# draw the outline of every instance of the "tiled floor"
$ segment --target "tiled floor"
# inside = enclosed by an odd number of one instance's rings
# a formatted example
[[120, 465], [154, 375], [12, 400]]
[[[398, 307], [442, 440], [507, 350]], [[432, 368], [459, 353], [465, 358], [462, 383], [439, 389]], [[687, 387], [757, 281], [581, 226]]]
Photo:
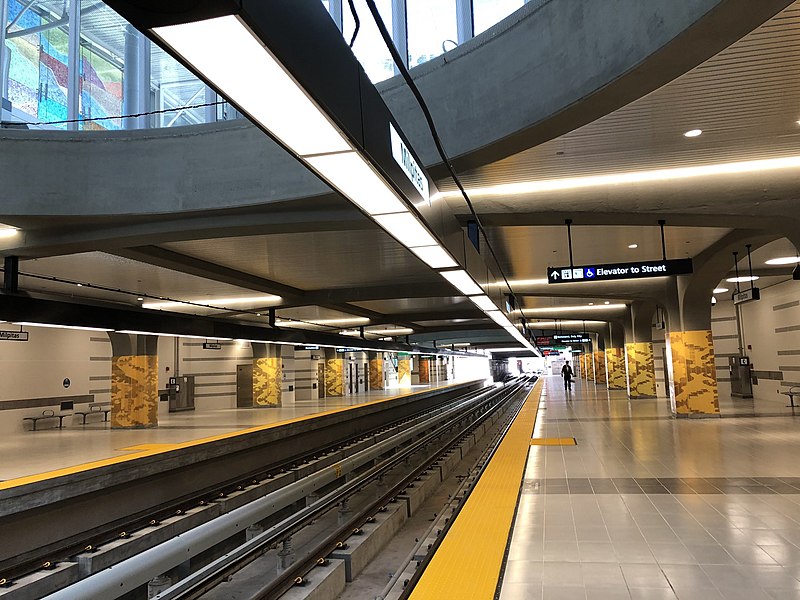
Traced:
[[[800, 598], [800, 417], [749, 417], [693, 420], [671, 419], [666, 399], [630, 401], [624, 392], [602, 390], [591, 383], [578, 381], [569, 401], [558, 379], [548, 379], [533, 437], [556, 438], [576, 437], [577, 446], [532, 446], [501, 589], [501, 600], [570, 599], [725, 599]], [[778, 409], [769, 407], [756, 412], [770, 414]]]
[[132, 453], [131, 447], [145, 445], [181, 443], [291, 419], [324, 411], [424, 390], [435, 386], [425, 384], [406, 389], [396, 388], [316, 401], [302, 402], [275, 409], [226, 409], [159, 414], [159, 427], [154, 429], [124, 430], [111, 430], [109, 424], [97, 420], [87, 425], [37, 431], [27, 431], [0, 436], [0, 481], [23, 477]]

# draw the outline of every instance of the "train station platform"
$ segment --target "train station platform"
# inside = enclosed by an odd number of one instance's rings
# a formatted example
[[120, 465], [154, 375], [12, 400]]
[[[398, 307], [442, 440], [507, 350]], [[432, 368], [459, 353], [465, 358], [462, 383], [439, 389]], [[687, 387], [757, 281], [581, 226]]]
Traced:
[[96, 421], [79, 428], [49, 429], [8, 434], [0, 437], [0, 454], [4, 459], [0, 465], [0, 490], [24, 484], [111, 465], [120, 462], [177, 449], [183, 446], [194, 446], [323, 415], [370, 403], [390, 400], [434, 389], [442, 389], [462, 382], [449, 382], [445, 384], [417, 384], [407, 388], [394, 388], [301, 402], [279, 408], [233, 408], [172, 413], [160, 416], [159, 427], [150, 429], [111, 430], [109, 422]]
[[518, 599], [668, 599], [797, 598], [800, 594], [800, 450], [794, 434], [800, 422], [791, 413], [772, 416], [767, 406], [751, 414], [733, 404], [724, 416], [737, 417], [694, 421], [672, 418], [667, 399], [629, 400], [624, 391], [609, 391], [580, 380], [568, 395], [559, 377], [545, 377], [533, 392], [414, 589], [412, 599], [451, 597]]

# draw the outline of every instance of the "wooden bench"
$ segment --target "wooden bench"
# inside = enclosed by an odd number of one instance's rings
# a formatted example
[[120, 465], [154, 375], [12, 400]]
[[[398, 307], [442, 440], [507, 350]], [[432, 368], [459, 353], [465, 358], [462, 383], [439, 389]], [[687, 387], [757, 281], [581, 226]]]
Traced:
[[791, 386], [787, 392], [782, 392], [783, 395], [787, 395], [790, 400], [790, 405], [786, 405], [787, 407], [796, 408], [794, 401], [794, 396], [800, 396], [800, 386]]
[[86, 410], [76, 411], [73, 414], [82, 416], [82, 425], [86, 424], [87, 416], [95, 414], [103, 414], [104, 418], [104, 422], [107, 422], [111, 411], [110, 403], [89, 403]]
[[37, 423], [41, 420], [59, 418], [59, 423], [58, 428], [63, 429], [63, 419], [69, 416], [72, 416], [72, 413], [55, 413], [55, 411], [51, 409], [46, 409], [42, 411], [41, 415], [32, 416], [23, 418], [23, 421], [32, 421], [32, 431], [37, 431]]

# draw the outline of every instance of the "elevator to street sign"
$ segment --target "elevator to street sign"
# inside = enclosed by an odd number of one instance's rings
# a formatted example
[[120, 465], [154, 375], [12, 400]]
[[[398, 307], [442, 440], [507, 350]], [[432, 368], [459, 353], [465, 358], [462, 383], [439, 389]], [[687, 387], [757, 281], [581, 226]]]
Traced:
[[691, 274], [693, 270], [692, 259], [674, 259], [667, 260], [632, 262], [562, 267], [549, 267], [547, 272], [549, 284], [634, 279]]

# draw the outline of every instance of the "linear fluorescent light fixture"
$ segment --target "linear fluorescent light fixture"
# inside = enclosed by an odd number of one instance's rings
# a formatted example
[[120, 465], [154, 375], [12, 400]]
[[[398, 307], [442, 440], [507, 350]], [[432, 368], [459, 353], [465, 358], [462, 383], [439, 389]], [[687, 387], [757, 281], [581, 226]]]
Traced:
[[378, 224], [401, 243], [408, 248], [437, 245], [437, 241], [423, 225], [410, 212], [379, 215], [373, 217]]
[[472, 278], [465, 270], [453, 270], [451, 271], [441, 271], [440, 274], [452, 284], [457, 289], [463, 294], [467, 296], [479, 295], [483, 295], [483, 290]]
[[790, 265], [800, 263], [800, 257], [795, 256], [793, 257], [782, 257], [770, 259], [764, 262], [765, 264], [772, 265]]
[[603, 305], [564, 306], [533, 308], [522, 309], [523, 314], [559, 313], [565, 311], [591, 311], [617, 309], [626, 308], [627, 304], [605, 304]]
[[[538, 180], [468, 189], [469, 196], [477, 197], [512, 196], [597, 187], [679, 180], [703, 177], [762, 172], [800, 168], [800, 155], [780, 158], [704, 165], [688, 167], [660, 169], [646, 171], [626, 172], [601, 175], [547, 180]], [[436, 198], [460, 197], [460, 192], [439, 192]]]
[[274, 295], [261, 296], [232, 298], [189, 300], [185, 302], [178, 301], [156, 302], [146, 302], [142, 304], [142, 308], [151, 309], [190, 308], [200, 305], [210, 308], [216, 308], [222, 306], [232, 306], [246, 304], [267, 304], [280, 302], [282, 297]]
[[755, 281], [759, 279], [759, 276], [742, 276], [738, 277], [727, 278], [725, 282], [733, 283], [737, 283]]
[[496, 323], [502, 327], [513, 327], [513, 325], [503, 312], [499, 310], [495, 310], [493, 311], [486, 311], [486, 314]]
[[304, 321], [286, 320], [276, 320], [275, 325], [279, 326], [306, 327], [333, 325], [344, 325], [342, 326], [369, 323], [369, 318], [361, 317], [354, 317], [350, 318], [318, 319], [309, 319], [308, 322]]
[[0, 239], [6, 239], [14, 237], [18, 234], [18, 229], [14, 228], [4, 227], [0, 227]]
[[49, 328], [64, 329], [84, 331], [89, 331], [108, 332], [113, 331], [113, 329], [92, 327], [77, 326], [45, 323], [31, 322], [14, 322], [13, 325], [23, 326], [27, 326]]
[[438, 245], [436, 246], [424, 246], [411, 248], [411, 251], [419, 257], [424, 262], [433, 269], [439, 269], [454, 268], [458, 266], [457, 262], [452, 258], [448, 252]]
[[488, 296], [483, 295], [479, 296], [473, 296], [469, 299], [478, 306], [481, 310], [486, 311], [494, 311], [498, 310], [497, 306], [494, 303]]

